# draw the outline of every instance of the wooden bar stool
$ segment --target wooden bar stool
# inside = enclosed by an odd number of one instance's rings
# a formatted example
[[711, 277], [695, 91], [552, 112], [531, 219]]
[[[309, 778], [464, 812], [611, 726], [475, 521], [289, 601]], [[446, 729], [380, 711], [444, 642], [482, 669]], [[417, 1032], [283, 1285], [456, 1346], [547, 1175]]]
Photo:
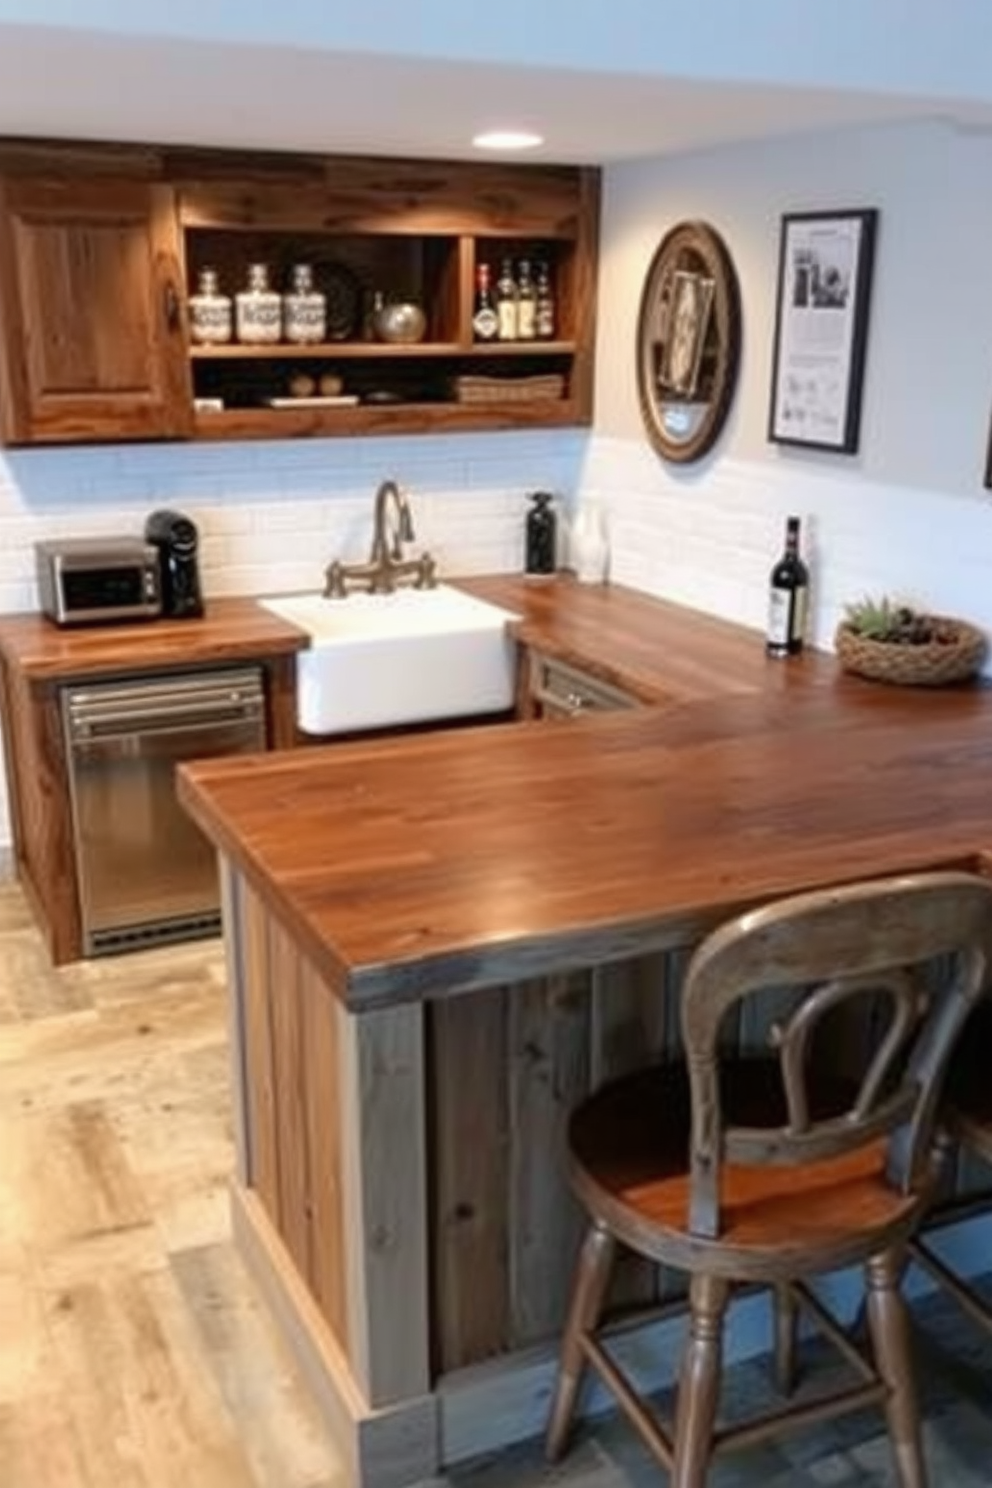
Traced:
[[[585, 1365], [592, 1364], [677, 1488], [704, 1488], [713, 1451], [757, 1441], [879, 1401], [885, 1408], [901, 1488], [923, 1488], [926, 1478], [900, 1282], [909, 1240], [930, 1197], [934, 1111], [949, 1050], [982, 989], [992, 911], [992, 883], [963, 873], [945, 872], [882, 880], [797, 896], [741, 916], [709, 935], [690, 960], [680, 1004], [686, 1063], [657, 1066], [606, 1085], [574, 1111], [569, 1130], [569, 1176], [590, 1220], [574, 1282], [547, 1434], [547, 1454], [554, 1460], [564, 1450]], [[783, 1335], [791, 1339], [791, 1307], [804, 1304], [859, 1372], [862, 1383], [811, 1403], [792, 1402], [740, 1427], [717, 1429], [724, 1316], [735, 1283], [774, 1285], [784, 1311]], [[674, 1431], [669, 1434], [636, 1392], [597, 1333], [618, 1244], [689, 1275], [689, 1328], [681, 1365]], [[854, 1263], [864, 1265], [874, 1368], [861, 1356], [801, 1280]], [[719, 1052], [720, 1025], [747, 1000], [769, 988], [796, 988], [788, 1014], [775, 1026], [768, 1055], [727, 1057]], [[865, 1063], [854, 1078], [834, 1079], [812, 1055], [817, 1031], [828, 1014], [865, 1007], [873, 999]], [[951, 955], [953, 970], [937, 991], [927, 989], [928, 962]]]
[[[950, 1155], [955, 1149], [978, 1159], [992, 1168], [992, 999], [985, 997], [972, 1014], [950, 1060], [939, 1117], [943, 1138], [947, 1141]], [[927, 1240], [918, 1235], [909, 1246], [914, 1260], [954, 1297], [975, 1322], [992, 1334], [992, 1309], [975, 1290], [936, 1254]], [[933, 1217], [939, 1222], [962, 1217], [963, 1209], [972, 1212], [981, 1207], [992, 1209], [992, 1193], [985, 1191], [977, 1201], [967, 1195], [963, 1204], [949, 1203], [942, 1214], [939, 1210]]]

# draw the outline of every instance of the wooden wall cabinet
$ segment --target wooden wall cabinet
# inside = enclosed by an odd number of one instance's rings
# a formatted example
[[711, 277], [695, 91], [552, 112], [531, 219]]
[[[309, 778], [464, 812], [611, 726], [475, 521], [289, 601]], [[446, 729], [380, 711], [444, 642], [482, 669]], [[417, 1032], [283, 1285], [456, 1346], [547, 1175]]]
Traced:
[[[591, 422], [600, 173], [592, 168], [258, 155], [213, 151], [17, 145], [0, 143], [0, 433], [7, 444], [133, 439], [238, 438], [566, 426]], [[326, 342], [310, 346], [194, 345], [186, 306], [204, 266], [217, 268], [224, 293], [235, 296], [254, 261], [269, 265], [275, 289], [285, 289], [293, 263], [311, 263], [319, 287], [332, 294], [350, 285], [357, 313], [334, 320]], [[478, 264], [488, 262], [495, 274], [503, 257], [547, 262], [557, 303], [554, 340], [481, 344], [473, 340], [472, 317]], [[424, 340], [408, 346], [369, 340], [363, 311], [374, 291], [420, 303], [428, 316]], [[281, 405], [301, 379], [335, 378], [355, 401], [339, 406]], [[562, 396], [528, 397], [527, 379], [553, 374]], [[485, 402], [465, 401], [464, 376], [492, 379]]]
[[115, 439], [182, 437], [192, 429], [191, 385], [185, 341], [179, 235], [172, 190], [164, 185], [120, 179], [12, 179], [0, 183], [0, 425], [5, 442], [24, 444]]

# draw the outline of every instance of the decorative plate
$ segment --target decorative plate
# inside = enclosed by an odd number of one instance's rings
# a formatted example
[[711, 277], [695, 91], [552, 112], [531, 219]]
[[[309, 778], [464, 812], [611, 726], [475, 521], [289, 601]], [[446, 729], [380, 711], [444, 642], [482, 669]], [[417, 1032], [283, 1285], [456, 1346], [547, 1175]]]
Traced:
[[362, 309], [362, 287], [358, 276], [347, 266], [337, 261], [329, 260], [316, 263], [314, 267], [315, 284], [326, 296], [326, 335], [328, 341], [345, 341], [358, 338]]

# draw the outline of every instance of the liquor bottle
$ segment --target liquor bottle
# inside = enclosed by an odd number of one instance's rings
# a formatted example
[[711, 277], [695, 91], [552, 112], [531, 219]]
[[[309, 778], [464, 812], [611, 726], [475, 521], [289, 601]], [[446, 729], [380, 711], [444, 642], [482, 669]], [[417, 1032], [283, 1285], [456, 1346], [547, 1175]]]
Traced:
[[536, 338], [537, 291], [531, 272], [530, 260], [521, 259], [518, 266], [517, 289], [517, 338], [521, 340], [532, 340]]
[[533, 504], [527, 514], [525, 526], [525, 571], [527, 575], [552, 575], [556, 569], [557, 531], [557, 517], [551, 505], [552, 494], [544, 491], [536, 491], [529, 497]]
[[247, 289], [236, 294], [236, 320], [238, 341], [250, 344], [263, 344], [278, 343], [281, 335], [282, 321], [281, 295], [269, 288], [268, 269], [264, 263], [256, 263], [249, 265]]
[[556, 318], [554, 297], [547, 263], [542, 262], [537, 266], [536, 279], [535, 332], [537, 339], [546, 340], [554, 339], [556, 331]]
[[785, 656], [799, 653], [803, 647], [807, 608], [809, 576], [807, 567], [799, 553], [800, 518], [791, 515], [787, 520], [785, 546], [783, 554], [771, 570], [766, 650], [770, 656]]
[[517, 339], [519, 334], [518, 321], [518, 287], [514, 278], [511, 259], [504, 257], [496, 287], [496, 306], [499, 326], [497, 338], [501, 341], [512, 341]]
[[479, 263], [477, 271], [476, 291], [472, 324], [474, 338], [478, 341], [488, 342], [497, 339], [499, 332], [499, 318], [493, 302], [491, 290], [491, 270], [487, 263]]
[[312, 269], [308, 264], [297, 264], [291, 270], [291, 288], [283, 297], [283, 334], [287, 342], [299, 344], [318, 343], [324, 341], [326, 334], [326, 296], [315, 288]]
[[219, 292], [218, 274], [214, 269], [205, 268], [199, 273], [197, 293], [190, 296], [189, 301], [191, 340], [201, 344], [224, 344], [231, 340], [233, 332], [233, 309], [230, 297]]

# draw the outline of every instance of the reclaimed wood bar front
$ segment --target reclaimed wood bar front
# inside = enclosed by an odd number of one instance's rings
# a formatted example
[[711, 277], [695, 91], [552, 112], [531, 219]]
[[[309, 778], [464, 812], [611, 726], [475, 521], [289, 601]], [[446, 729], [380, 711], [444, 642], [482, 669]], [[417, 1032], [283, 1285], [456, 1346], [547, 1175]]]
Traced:
[[[183, 767], [180, 793], [219, 848], [224, 868], [240, 1154], [233, 1210], [242, 1247], [309, 1376], [358, 1483], [394, 1488], [541, 1428], [578, 1222], [561, 1171], [562, 1128], [570, 1106], [601, 1079], [647, 1060], [678, 1038], [677, 991], [687, 946], [736, 909], [790, 892], [865, 876], [947, 865], [981, 866], [992, 837], [992, 694], [980, 686], [933, 692], [871, 685], [840, 675], [829, 657], [766, 663], [757, 636], [629, 594], [498, 581], [474, 586], [521, 613], [520, 640], [587, 667], [645, 700], [644, 708], [571, 720], [506, 724]], [[621, 1279], [621, 1301], [651, 1302], [665, 1285], [633, 1263]], [[651, 1377], [667, 1364], [643, 1333], [617, 1340]], [[632, 625], [625, 667], [621, 633], [625, 614]]]

